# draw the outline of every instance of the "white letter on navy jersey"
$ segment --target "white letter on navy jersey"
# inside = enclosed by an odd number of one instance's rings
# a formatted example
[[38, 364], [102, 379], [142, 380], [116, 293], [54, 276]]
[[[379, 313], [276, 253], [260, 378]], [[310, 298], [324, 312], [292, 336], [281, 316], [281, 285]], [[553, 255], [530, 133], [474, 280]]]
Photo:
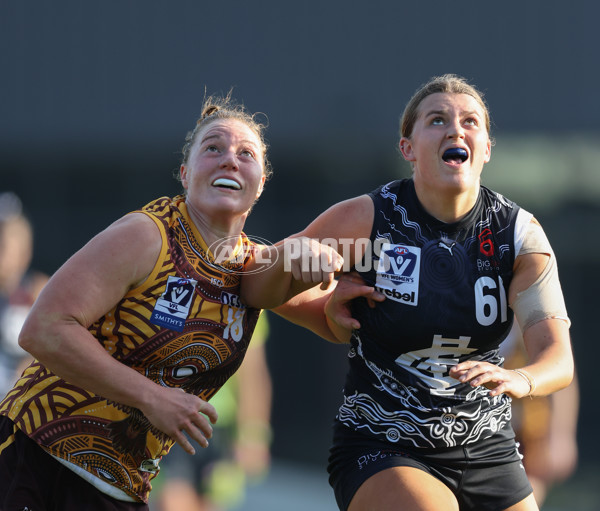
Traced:
[[440, 334], [435, 334], [431, 348], [409, 352], [402, 355], [396, 359], [396, 363], [418, 377], [431, 387], [430, 394], [439, 395], [454, 395], [454, 389], [447, 388], [459, 382], [448, 375], [449, 367], [457, 364], [460, 357], [471, 353], [476, 350], [468, 347], [471, 338], [467, 336], [461, 336], [457, 339], [449, 338], [443, 338]]

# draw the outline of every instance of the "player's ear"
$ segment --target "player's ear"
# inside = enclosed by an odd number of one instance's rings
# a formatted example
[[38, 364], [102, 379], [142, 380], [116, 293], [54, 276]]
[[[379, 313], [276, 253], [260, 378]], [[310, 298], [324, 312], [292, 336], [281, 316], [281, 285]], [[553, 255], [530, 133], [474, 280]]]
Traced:
[[488, 140], [484, 158], [484, 163], [488, 163], [490, 161], [491, 157], [491, 154], [492, 142], [488, 137]]
[[187, 189], [188, 187], [188, 172], [187, 168], [183, 163], [180, 167], [180, 176], [181, 182], [184, 188]]
[[415, 161], [414, 153], [411, 140], [406, 137], [402, 137], [399, 142], [399, 148], [405, 160], [410, 161]]

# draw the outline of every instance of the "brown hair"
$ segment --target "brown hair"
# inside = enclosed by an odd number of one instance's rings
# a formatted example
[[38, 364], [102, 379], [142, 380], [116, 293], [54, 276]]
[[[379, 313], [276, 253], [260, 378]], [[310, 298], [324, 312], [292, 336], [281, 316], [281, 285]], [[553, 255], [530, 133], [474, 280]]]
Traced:
[[250, 114], [243, 105], [235, 102], [232, 97], [231, 89], [226, 96], [209, 96], [204, 98], [202, 109], [202, 113], [193, 130], [189, 131], [186, 136], [184, 145], [182, 149], [182, 164], [186, 164], [197, 135], [204, 127], [217, 120], [222, 119], [235, 119], [247, 125], [258, 137], [263, 155], [263, 159], [261, 163], [266, 179], [270, 178], [272, 174], [272, 169], [267, 157], [267, 150], [268, 146], [264, 136], [266, 125], [257, 120], [257, 115], [265, 115], [260, 113]]
[[418, 109], [423, 100], [428, 96], [435, 93], [443, 93], [466, 94], [470, 95], [479, 103], [483, 110], [485, 115], [485, 123], [489, 135], [491, 132], [489, 110], [483, 98], [483, 93], [478, 90], [465, 79], [459, 76], [452, 74], [444, 74], [444, 75], [433, 77], [416, 91], [406, 106], [400, 122], [400, 136], [408, 138], [412, 135], [415, 123], [418, 117]]

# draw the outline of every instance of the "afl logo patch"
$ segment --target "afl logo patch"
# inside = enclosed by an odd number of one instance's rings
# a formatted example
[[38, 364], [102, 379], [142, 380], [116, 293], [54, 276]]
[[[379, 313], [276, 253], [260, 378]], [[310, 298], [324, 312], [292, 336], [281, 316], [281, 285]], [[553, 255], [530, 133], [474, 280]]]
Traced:
[[396, 246], [393, 250], [393, 252], [397, 255], [406, 255], [410, 253], [410, 252], [406, 247], [402, 246]]

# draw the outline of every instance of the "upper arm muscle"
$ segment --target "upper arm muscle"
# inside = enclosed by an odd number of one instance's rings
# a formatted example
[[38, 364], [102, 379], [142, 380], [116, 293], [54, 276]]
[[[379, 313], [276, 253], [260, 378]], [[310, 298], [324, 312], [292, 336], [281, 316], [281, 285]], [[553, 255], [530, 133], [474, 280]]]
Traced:
[[362, 258], [365, 244], [356, 244], [357, 240], [370, 238], [374, 216], [374, 203], [368, 195], [363, 195], [336, 204], [321, 214], [298, 235], [323, 240], [334, 240], [338, 243], [337, 250], [344, 258], [346, 270]]
[[35, 308], [41, 311], [68, 319], [74, 319], [84, 326], [88, 326], [113, 307], [128, 291], [146, 278], [153, 269], [161, 249], [161, 238], [157, 227], [151, 219], [142, 214], [133, 214], [122, 218], [97, 235], [67, 261], [52, 277], [40, 295]]

